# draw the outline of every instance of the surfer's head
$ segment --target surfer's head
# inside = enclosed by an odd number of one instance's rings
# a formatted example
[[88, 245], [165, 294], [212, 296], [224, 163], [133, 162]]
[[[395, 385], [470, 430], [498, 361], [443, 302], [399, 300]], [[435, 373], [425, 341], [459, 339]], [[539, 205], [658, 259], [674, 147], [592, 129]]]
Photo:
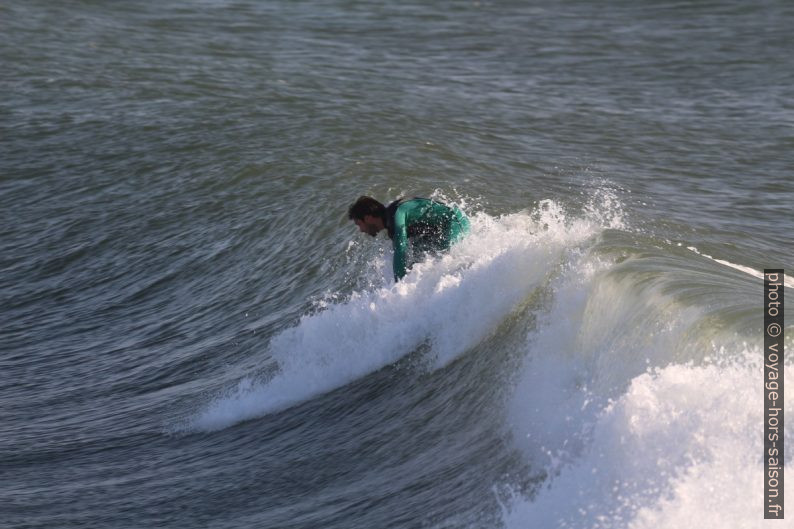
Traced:
[[385, 206], [381, 203], [373, 198], [368, 196], [362, 196], [348, 208], [348, 218], [354, 221], [360, 231], [368, 234], [374, 237], [379, 232], [385, 228]]

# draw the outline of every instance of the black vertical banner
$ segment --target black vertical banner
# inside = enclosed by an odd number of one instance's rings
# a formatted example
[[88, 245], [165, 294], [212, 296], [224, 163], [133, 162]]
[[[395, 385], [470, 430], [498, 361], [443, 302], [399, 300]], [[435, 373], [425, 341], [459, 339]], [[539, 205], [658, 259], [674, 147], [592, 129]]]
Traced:
[[764, 519], [784, 519], [784, 379], [783, 375], [784, 361], [784, 271], [780, 269], [764, 269], [764, 350], [765, 356], [764, 379], [764, 458], [765, 464]]

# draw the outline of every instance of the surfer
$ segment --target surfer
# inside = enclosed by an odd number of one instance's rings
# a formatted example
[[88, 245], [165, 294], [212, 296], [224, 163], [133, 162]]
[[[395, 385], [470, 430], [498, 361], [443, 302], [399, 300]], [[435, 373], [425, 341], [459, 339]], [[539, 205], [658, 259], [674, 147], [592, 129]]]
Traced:
[[[417, 262], [428, 253], [445, 251], [453, 244], [459, 241], [469, 230], [469, 220], [461, 210], [427, 198], [398, 199], [385, 206], [370, 196], [362, 196], [348, 209], [348, 218], [354, 221], [360, 231], [375, 237], [379, 232], [385, 229], [393, 244], [394, 251], [393, 266], [395, 281], [402, 279], [413, 263]], [[409, 240], [411, 257], [409, 262]]]

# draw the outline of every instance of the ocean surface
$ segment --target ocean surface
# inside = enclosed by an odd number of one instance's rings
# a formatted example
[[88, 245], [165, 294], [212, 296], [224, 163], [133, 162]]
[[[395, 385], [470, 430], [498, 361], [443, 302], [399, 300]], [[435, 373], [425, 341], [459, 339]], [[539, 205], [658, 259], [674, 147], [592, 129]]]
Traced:
[[[249, 0], [69, 2], [6, 0], [0, 8], [0, 528], [433, 528], [710, 529], [794, 527], [794, 488], [788, 485], [785, 522], [763, 520], [763, 268], [786, 268], [786, 296], [794, 301], [794, 3], [787, 0], [682, 2], [562, 0], [397, 2]], [[398, 285], [392, 280], [390, 240], [364, 236], [346, 217], [347, 207], [362, 193], [386, 202], [401, 196], [431, 196], [465, 210], [473, 232], [449, 252], [418, 264]], [[786, 440], [794, 440], [794, 389], [785, 398]], [[786, 348], [794, 349], [792, 309], [786, 312]], [[794, 450], [788, 448], [784, 467], [794, 484]], [[789, 351], [784, 376], [794, 382], [794, 362]]]

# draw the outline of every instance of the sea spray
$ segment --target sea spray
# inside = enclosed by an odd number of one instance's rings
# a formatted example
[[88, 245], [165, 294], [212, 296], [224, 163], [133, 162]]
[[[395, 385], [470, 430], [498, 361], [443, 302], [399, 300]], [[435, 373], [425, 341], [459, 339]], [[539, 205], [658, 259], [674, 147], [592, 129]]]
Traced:
[[415, 266], [403, 281], [393, 285], [355, 292], [346, 301], [326, 303], [322, 309], [303, 316], [295, 325], [276, 335], [268, 345], [268, 354], [278, 365], [275, 375], [264, 381], [248, 377], [210, 400], [189, 422], [189, 430], [216, 430], [247, 419], [281, 410], [339, 387], [388, 365], [429, 342], [434, 367], [444, 366], [488, 336], [511, 311], [536, 289], [544, 287], [566, 259], [566, 252], [588, 241], [602, 229], [600, 223], [587, 218], [568, 218], [562, 208], [552, 201], [544, 201], [532, 211], [495, 218], [482, 213], [473, 216], [471, 234], [448, 253]]

